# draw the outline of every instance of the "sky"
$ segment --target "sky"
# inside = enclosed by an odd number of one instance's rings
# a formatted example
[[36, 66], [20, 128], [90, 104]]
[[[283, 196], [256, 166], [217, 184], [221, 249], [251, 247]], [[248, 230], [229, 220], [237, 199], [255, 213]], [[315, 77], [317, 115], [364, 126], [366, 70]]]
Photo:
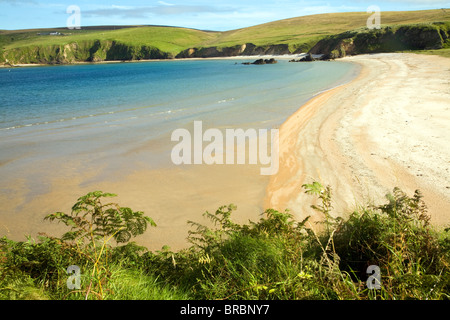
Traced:
[[[19, 29], [67, 27], [68, 19], [71, 26], [79, 21], [80, 26], [117, 25], [160, 25], [186, 27], [205, 30], [224, 31], [247, 27], [277, 20], [313, 14], [337, 12], [366, 12], [368, 7], [372, 5], [378, 6], [381, 11], [394, 11], [450, 8], [450, 0], [280, 0], [226, 0], [222, 1], [206, 0], [130, 0], [126, 1], [115, 0], [0, 0], [0, 29], [14, 30]], [[70, 5], [80, 8], [79, 20], [74, 20], [72, 15], [76, 12], [72, 10], [66, 12]]]

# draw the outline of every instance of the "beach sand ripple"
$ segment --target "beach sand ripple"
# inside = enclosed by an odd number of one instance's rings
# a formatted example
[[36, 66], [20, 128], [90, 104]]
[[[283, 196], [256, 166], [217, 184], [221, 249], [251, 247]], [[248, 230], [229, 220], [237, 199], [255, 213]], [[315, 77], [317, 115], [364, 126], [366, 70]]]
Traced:
[[289, 209], [299, 218], [310, 215], [317, 220], [322, 219], [310, 207], [312, 198], [302, 192], [301, 185], [316, 180], [333, 188], [335, 213], [342, 215], [360, 204], [372, 201], [376, 204], [385, 203], [384, 196], [396, 186], [412, 196], [416, 188], [422, 191], [433, 223], [437, 225], [448, 225], [450, 221], [450, 147], [448, 138], [450, 133], [450, 59], [434, 56], [400, 53], [348, 56], [344, 60], [362, 65], [362, 71], [358, 78], [347, 84], [321, 94], [304, 105], [280, 127], [280, 170], [277, 176], [272, 177], [267, 189], [265, 206], [280, 210]]

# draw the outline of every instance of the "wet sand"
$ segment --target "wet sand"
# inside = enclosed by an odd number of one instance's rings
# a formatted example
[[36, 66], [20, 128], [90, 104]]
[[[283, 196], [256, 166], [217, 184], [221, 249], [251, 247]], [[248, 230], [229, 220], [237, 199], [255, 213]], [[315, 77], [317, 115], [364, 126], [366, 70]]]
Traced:
[[369, 203], [379, 204], [386, 203], [385, 194], [399, 187], [411, 197], [416, 189], [421, 190], [428, 208], [432, 224], [443, 226], [450, 224], [450, 146], [447, 141], [450, 134], [450, 59], [434, 56], [410, 54], [376, 54], [343, 58], [363, 66], [358, 78], [347, 84], [321, 94], [304, 105], [280, 127], [280, 171], [276, 176], [272, 176], [266, 192], [265, 206], [280, 210], [289, 209], [299, 220], [309, 215], [316, 221], [323, 218], [310, 207], [314, 198], [304, 193], [302, 184], [318, 181], [333, 188], [334, 215], [344, 216], [357, 205]]
[[[67, 230], [66, 226], [42, 220], [46, 215], [59, 211], [70, 213], [71, 207], [79, 197], [92, 191], [98, 190], [118, 194], [111, 201], [125, 207], [129, 207], [136, 211], [142, 211], [156, 222], [157, 227], [148, 229], [145, 234], [135, 239], [138, 244], [145, 246], [150, 250], [159, 250], [166, 244], [174, 251], [187, 247], [188, 230], [193, 230], [188, 224], [188, 220], [210, 225], [209, 221], [201, 216], [205, 211], [214, 212], [222, 205], [237, 204], [237, 210], [232, 214], [235, 222], [246, 223], [249, 219], [256, 222], [263, 210], [262, 203], [269, 177], [260, 175], [259, 166], [253, 165], [190, 165], [177, 167], [173, 166], [157, 169], [136, 165], [120, 174], [114, 170], [110, 175], [103, 173], [98, 175], [99, 168], [86, 169], [80, 172], [79, 168], [82, 164], [68, 162], [59, 170], [46, 177], [46, 186], [40, 186], [43, 190], [34, 196], [30, 196], [31, 191], [28, 180], [21, 178], [12, 179], [8, 190], [2, 190], [0, 197], [3, 209], [11, 214], [2, 216], [0, 223], [0, 235], [6, 235], [15, 241], [24, 241], [27, 234], [35, 238], [40, 231], [57, 237]], [[21, 172], [20, 176], [32, 177], [36, 166], [27, 173]]]
[[[280, 128], [280, 170], [276, 176], [260, 176], [260, 167], [255, 165], [195, 165], [157, 169], [135, 161], [119, 173], [116, 167], [89, 166], [89, 154], [72, 159], [42, 159], [27, 166], [21, 163], [20, 168], [27, 171], [15, 172], [10, 169], [7, 186], [3, 185], [0, 194], [0, 202], [5, 213], [0, 220], [0, 236], [6, 235], [15, 240], [24, 241], [26, 235], [36, 236], [39, 231], [58, 236], [66, 229], [61, 225], [42, 221], [46, 215], [58, 211], [69, 213], [77, 198], [91, 191], [98, 190], [119, 194], [115, 202], [146, 214], [154, 219], [158, 226], [150, 229], [136, 241], [151, 250], [159, 250], [165, 244], [176, 250], [186, 247], [190, 220], [202, 223], [209, 223], [201, 216], [206, 210], [213, 212], [223, 205], [234, 203], [238, 207], [232, 218], [239, 223], [258, 220], [265, 208], [288, 209], [299, 219], [311, 214], [314, 220], [323, 219], [310, 208], [314, 198], [305, 194], [300, 185], [316, 180], [333, 187], [334, 215], [343, 215], [359, 203], [371, 201], [377, 204], [384, 203], [384, 195], [396, 186], [400, 187], [410, 195], [418, 188], [423, 192], [434, 224], [443, 225], [450, 223], [450, 147], [447, 140], [450, 135], [450, 59], [431, 56], [408, 54], [381, 54], [350, 57], [344, 59], [362, 65], [361, 74], [352, 82], [320, 94], [298, 109]], [[118, 166], [135, 157], [146, 159], [143, 154], [159, 147], [144, 145], [141, 149], [118, 155]], [[55, 161], [54, 170], [48, 173], [43, 169], [52, 167], [51, 161]], [[34, 180], [46, 182], [37, 186], [29, 182]], [[27, 154], [21, 155], [26, 162]], [[171, 141], [166, 137], [161, 141]], [[0, 165], [9, 166], [7, 162]]]

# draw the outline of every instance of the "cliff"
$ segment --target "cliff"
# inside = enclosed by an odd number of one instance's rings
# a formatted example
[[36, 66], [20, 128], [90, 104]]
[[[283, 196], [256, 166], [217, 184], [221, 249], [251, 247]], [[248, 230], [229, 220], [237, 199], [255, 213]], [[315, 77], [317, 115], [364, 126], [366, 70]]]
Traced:
[[436, 22], [431, 24], [406, 25], [393, 27], [389, 26], [370, 30], [366, 28], [358, 30], [341, 33], [336, 35], [328, 36], [318, 42], [309, 52], [312, 54], [322, 54], [331, 59], [343, 57], [347, 55], [354, 55], [367, 53], [390, 52], [408, 50], [417, 50], [440, 49], [450, 46], [450, 22]]
[[91, 41], [75, 42], [69, 44], [61, 45], [39, 46], [27, 46], [15, 48], [7, 51], [3, 53], [3, 61], [12, 64], [28, 64], [32, 63], [47, 64], [68, 64], [78, 62], [93, 62], [121, 60], [125, 61], [149, 59], [197, 58], [218, 57], [229, 57], [243, 55], [279, 55], [291, 53], [287, 44], [282, 44], [259, 46], [250, 43], [228, 47], [210, 47], [190, 48], [182, 51], [175, 56], [171, 53], [162, 51], [156, 47], [148, 46], [136, 46], [114, 41], [108, 41], [95, 40]]
[[218, 57], [245, 56], [260, 55], [277, 55], [290, 54], [289, 46], [286, 44], [278, 44], [261, 46], [257, 46], [251, 43], [246, 43], [246, 44], [227, 47], [219, 48], [215, 46], [211, 47], [195, 48], [190, 48], [183, 51], [176, 55], [176, 58], [195, 58]]
[[170, 53], [161, 51], [160, 49], [150, 46], [136, 46], [114, 41], [107, 41], [93, 40], [89, 41], [75, 42], [63, 45], [35, 46], [25, 46], [12, 49], [3, 53], [3, 61], [12, 64], [28, 64], [32, 63], [47, 64], [68, 64], [76, 62], [94, 62], [120, 60], [162, 59], [174, 58]]
[[[304, 52], [312, 54], [323, 54], [327, 60], [355, 54], [412, 50], [450, 48], [450, 22], [440, 22], [385, 26], [380, 29], [370, 30], [364, 27], [341, 33], [302, 38], [292, 35], [282, 39], [277, 32], [265, 29], [261, 32], [242, 35], [242, 29], [230, 34], [236, 38], [232, 42], [230, 36], [193, 30], [166, 28], [137, 28], [124, 30], [103, 32], [82, 29], [83, 33], [54, 38], [43, 36], [38, 36], [33, 32], [23, 32], [17, 33], [0, 31], [0, 64], [68, 64], [78, 62], [124, 61], [158, 59], [222, 57], [294, 54]], [[261, 45], [261, 39], [258, 40], [256, 34], [263, 34], [267, 39]], [[254, 39], [255, 44], [248, 39]]]

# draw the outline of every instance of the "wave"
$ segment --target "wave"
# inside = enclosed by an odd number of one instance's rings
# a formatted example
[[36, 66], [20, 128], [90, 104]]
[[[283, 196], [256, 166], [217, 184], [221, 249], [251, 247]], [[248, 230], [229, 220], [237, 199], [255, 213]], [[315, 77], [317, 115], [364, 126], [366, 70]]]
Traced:
[[228, 98], [230, 99], [225, 99], [217, 101], [218, 104], [219, 102], [219, 104], [228, 102], [233, 101], [236, 99], [234, 98]]
[[[107, 117], [113, 115], [118, 115], [129, 112], [133, 112], [145, 110], [145, 109], [157, 107], [155, 104], [151, 106], [131, 108], [121, 110], [101, 112], [93, 114], [74, 116], [51, 120], [36, 122], [29, 123], [19, 124], [12, 126], [0, 128], [0, 131], [5, 131], [38, 126], [55, 124], [91, 118]], [[168, 114], [172, 114], [186, 110], [183, 108], [173, 110], [171, 109], [145, 114], [133, 115], [128, 117], [124, 117], [113, 119], [102, 121], [94, 122], [94, 124], [103, 122], [105, 123], [122, 121], [138, 119], [144, 117], [150, 117]]]

